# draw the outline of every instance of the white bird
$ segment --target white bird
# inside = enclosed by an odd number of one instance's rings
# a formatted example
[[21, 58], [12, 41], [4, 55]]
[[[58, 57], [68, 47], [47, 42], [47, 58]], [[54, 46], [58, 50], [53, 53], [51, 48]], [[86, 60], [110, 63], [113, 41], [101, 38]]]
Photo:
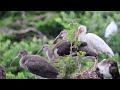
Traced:
[[109, 36], [118, 31], [118, 28], [115, 22], [113, 20], [107, 27], [105, 31], [105, 38], [108, 38], [111, 37]]
[[111, 57], [115, 55], [114, 54], [111, 48], [106, 44], [104, 40], [95, 34], [91, 33], [87, 33], [86, 35], [87, 30], [86, 26], [82, 25], [81, 24], [78, 28], [78, 30], [76, 34], [78, 39], [78, 41], [86, 42], [87, 43], [89, 48], [96, 53], [100, 53], [101, 52], [105, 53]]

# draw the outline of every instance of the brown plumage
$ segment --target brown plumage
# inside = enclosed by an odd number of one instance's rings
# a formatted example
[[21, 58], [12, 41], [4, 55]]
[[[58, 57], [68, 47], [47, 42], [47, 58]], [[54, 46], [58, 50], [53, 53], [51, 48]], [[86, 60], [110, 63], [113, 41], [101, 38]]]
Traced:
[[0, 66], [0, 79], [6, 79], [6, 73], [4, 68], [1, 64]]
[[86, 52], [85, 56], [92, 56], [97, 58], [98, 54], [94, 52], [89, 48], [88, 47], [86, 42], [82, 42], [80, 45], [79, 47], [78, 45], [78, 50], [76, 51], [80, 52], [78, 51], [82, 51]]
[[43, 77], [44, 78], [57, 78], [58, 72], [56, 68], [49, 63], [47, 61], [44, 57], [37, 55], [29, 55], [27, 51], [24, 50], [20, 52], [19, 55], [20, 56], [22, 57], [20, 61], [21, 62], [19, 62], [21, 67], [26, 69], [30, 71], [31, 73], [36, 75], [39, 76]]
[[[70, 55], [70, 51], [71, 51], [70, 47], [71, 48], [71, 45], [70, 42], [66, 41], [66, 40], [63, 40], [57, 43], [57, 44], [55, 44], [53, 50], [52, 50], [55, 53], [55, 51], [57, 50], [57, 53], [60, 56]], [[72, 47], [72, 52], [75, 52], [77, 50], [74, 47]], [[73, 46], [73, 45], [72, 45]]]
[[56, 67], [54, 67], [47, 62], [46, 59], [40, 56], [36, 55], [30, 55], [32, 56], [29, 55], [25, 58], [23, 59], [26, 59], [25, 64], [26, 68], [32, 73], [39, 76], [47, 78], [57, 78], [58, 72], [55, 68]]

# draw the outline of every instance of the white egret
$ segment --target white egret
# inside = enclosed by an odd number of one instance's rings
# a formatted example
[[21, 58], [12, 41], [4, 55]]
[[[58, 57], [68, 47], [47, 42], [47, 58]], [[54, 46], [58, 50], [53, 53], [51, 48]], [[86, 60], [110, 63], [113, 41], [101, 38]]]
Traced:
[[109, 38], [110, 36], [111, 35], [117, 32], [118, 30], [118, 28], [115, 22], [113, 20], [107, 27], [105, 31], [105, 38]]

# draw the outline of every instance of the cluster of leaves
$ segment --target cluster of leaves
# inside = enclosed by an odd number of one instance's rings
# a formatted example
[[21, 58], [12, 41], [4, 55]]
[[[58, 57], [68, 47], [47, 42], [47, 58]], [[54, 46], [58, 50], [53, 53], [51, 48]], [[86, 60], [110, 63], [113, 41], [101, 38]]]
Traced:
[[[11, 41], [11, 39], [5, 36], [1, 35], [0, 36], [0, 64], [2, 64], [6, 69], [7, 74], [7, 78], [12, 79], [14, 78], [19, 79], [25, 79], [34, 78], [34, 76], [27, 71], [23, 69], [19, 66], [18, 59], [13, 63], [11, 67], [10, 66], [11, 61], [12, 61], [19, 52], [19, 51], [23, 50], [23, 49], [28, 51], [31, 54], [36, 54], [38, 50], [42, 47], [42, 45], [46, 42], [49, 44], [51, 44], [53, 37], [56, 37], [59, 33], [61, 31], [64, 29], [66, 29], [69, 34], [68, 33], [68, 38], [70, 42], [75, 42], [75, 45], [79, 45], [80, 43], [81, 42], [77, 42], [76, 38], [72, 38], [75, 37], [75, 32], [81, 23], [82, 24], [87, 26], [87, 31], [98, 35], [104, 39], [107, 43], [113, 50], [115, 52], [115, 56], [112, 58], [115, 60], [119, 63], [120, 63], [120, 50], [119, 48], [120, 44], [120, 40], [119, 38], [120, 34], [118, 33], [114, 34], [116, 35], [111, 36], [111, 38], [107, 39], [104, 38], [104, 33], [107, 26], [110, 22], [110, 21], [114, 19], [118, 26], [118, 30], [119, 32], [120, 20], [120, 12], [116, 11], [106, 11], [108, 12], [102, 11], [62, 11], [58, 12], [44, 11], [27, 11], [25, 15], [27, 16], [23, 19], [23, 20], [28, 23], [29, 23], [27, 27], [32, 27], [36, 28], [42, 32], [47, 36], [50, 38], [51, 36], [51, 41], [50, 39], [46, 41], [46, 39], [37, 39], [35, 36], [32, 40], [28, 40], [26, 39], [19, 42], [13, 41]], [[77, 71], [77, 65], [74, 59], [70, 56], [68, 56], [61, 58], [61, 59], [56, 65], [64, 68], [58, 68], [59, 72], [65, 76], [65, 78], [70, 78], [70, 74], [78, 72]], [[22, 20], [21, 17], [21, 12], [17, 11], [6, 11], [4, 12], [0, 12], [0, 28], [4, 27], [13, 28], [13, 24], [18, 20]], [[81, 68], [83, 71], [91, 66], [91, 61], [89, 60], [84, 60], [82, 57], [81, 60], [83, 59], [82, 66], [86, 67], [83, 69]], [[105, 54], [100, 54], [99, 56], [99, 60], [101, 60], [104, 58], [109, 58], [104, 55]], [[79, 57], [80, 57], [84, 56], [84, 52], [80, 52], [78, 53]], [[42, 54], [45, 58], [45, 56], [42, 52], [41, 56]], [[120, 68], [120, 64], [118, 64], [119, 66]], [[33, 23], [32, 25], [29, 24]]]

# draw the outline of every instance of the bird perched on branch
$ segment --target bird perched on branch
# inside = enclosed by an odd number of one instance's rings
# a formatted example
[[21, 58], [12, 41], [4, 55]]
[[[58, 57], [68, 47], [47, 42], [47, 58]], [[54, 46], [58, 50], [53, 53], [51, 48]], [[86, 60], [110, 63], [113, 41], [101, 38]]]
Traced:
[[110, 57], [114, 56], [114, 54], [111, 48], [106, 44], [104, 40], [95, 34], [91, 33], [87, 33], [86, 35], [87, 30], [86, 26], [82, 25], [81, 24], [78, 28], [76, 35], [78, 37], [78, 41], [85, 42], [87, 43], [89, 49], [90, 48], [93, 52], [97, 53], [102, 52], [107, 54], [108, 56], [109, 54], [109, 58]]

